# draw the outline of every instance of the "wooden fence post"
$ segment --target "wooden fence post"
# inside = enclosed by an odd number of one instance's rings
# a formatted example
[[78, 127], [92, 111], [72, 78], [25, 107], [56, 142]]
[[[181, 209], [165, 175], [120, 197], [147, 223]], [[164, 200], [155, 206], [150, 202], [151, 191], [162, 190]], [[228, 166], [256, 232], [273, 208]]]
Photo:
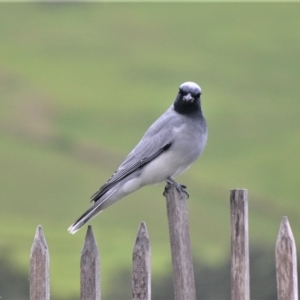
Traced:
[[132, 285], [132, 300], [151, 300], [151, 255], [150, 242], [145, 222], [141, 222], [139, 228], [134, 246], [133, 253], [133, 262]]
[[249, 281], [249, 249], [248, 226], [248, 199], [247, 190], [243, 189], [237, 190], [230, 190], [231, 223], [231, 294], [232, 300], [250, 300]]
[[40, 224], [37, 228], [36, 232], [32, 246], [30, 256], [30, 273], [29, 277], [30, 283], [30, 300], [50, 300], [50, 293], [49, 270], [49, 253], [46, 241], [43, 232], [42, 226]]
[[86, 236], [83, 248], [81, 253], [80, 270], [80, 276], [81, 296], [81, 300], [100, 300], [100, 261], [98, 249], [94, 235], [90, 224], [88, 227]]
[[196, 300], [195, 284], [191, 250], [189, 229], [188, 220], [188, 214], [186, 201], [186, 197], [179, 192], [174, 186], [171, 186], [166, 193], [167, 211], [169, 227], [171, 249], [173, 269], [173, 276], [175, 299], [178, 300]]
[[297, 270], [297, 257], [295, 241], [293, 235], [292, 231], [290, 227], [289, 222], [287, 217], [283, 217], [281, 223], [277, 240], [276, 245], [276, 268], [277, 282], [278, 300], [298, 300], [298, 293]]

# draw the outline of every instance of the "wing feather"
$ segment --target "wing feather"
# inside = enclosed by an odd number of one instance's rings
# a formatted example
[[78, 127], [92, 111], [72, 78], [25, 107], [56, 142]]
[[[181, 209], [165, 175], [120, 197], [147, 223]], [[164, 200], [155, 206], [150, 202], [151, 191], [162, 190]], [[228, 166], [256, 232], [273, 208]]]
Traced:
[[148, 129], [143, 137], [136, 147], [131, 151], [124, 161], [117, 170], [111, 177], [95, 194], [91, 196], [91, 201], [94, 202], [98, 201], [105, 193], [117, 184], [122, 180], [154, 159], [162, 153], [170, 148], [173, 142], [175, 134], [175, 130], [170, 131], [170, 127], [175, 129], [182, 124], [175, 124], [173, 116], [175, 112], [172, 107], [162, 116]]

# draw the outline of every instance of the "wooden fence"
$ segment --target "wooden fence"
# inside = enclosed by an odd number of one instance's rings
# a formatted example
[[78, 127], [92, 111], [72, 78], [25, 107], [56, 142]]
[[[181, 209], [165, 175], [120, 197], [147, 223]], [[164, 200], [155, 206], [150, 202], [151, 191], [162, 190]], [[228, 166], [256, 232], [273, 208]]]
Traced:
[[[178, 192], [175, 188], [170, 188], [166, 195], [173, 269], [174, 294], [176, 300], [196, 300], [194, 277], [189, 233], [187, 208], [185, 196]], [[242, 189], [238, 190], [231, 190], [230, 195], [231, 227], [231, 300], [250, 300], [249, 283], [249, 254], [248, 231], [248, 207], [247, 190]], [[296, 248], [294, 238], [287, 217], [283, 217], [281, 223], [275, 249], [276, 261], [277, 290], [278, 300], [298, 300], [297, 274]], [[151, 300], [151, 272], [150, 265], [151, 255], [150, 244], [146, 224], [142, 222], [139, 227], [133, 251], [132, 294], [132, 300]], [[49, 264], [49, 252], [42, 228], [38, 225], [31, 251], [30, 260], [30, 300], [50, 300]], [[81, 271], [80, 278], [81, 300], [100, 300], [100, 264], [98, 249], [91, 226], [88, 226], [87, 232], [81, 255], [80, 265]]]

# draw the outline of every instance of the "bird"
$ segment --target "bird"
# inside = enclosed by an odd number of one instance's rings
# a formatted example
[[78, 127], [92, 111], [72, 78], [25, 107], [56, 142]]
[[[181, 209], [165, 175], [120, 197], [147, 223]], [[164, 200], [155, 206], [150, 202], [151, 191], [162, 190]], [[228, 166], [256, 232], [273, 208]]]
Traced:
[[167, 185], [165, 191], [171, 186], [175, 186], [181, 193], [185, 193], [188, 196], [185, 185], [179, 184], [173, 179], [188, 169], [197, 159], [203, 151], [206, 145], [208, 133], [206, 121], [201, 108], [201, 97], [202, 91], [199, 85], [193, 82], [186, 82], [179, 85], [179, 90], [172, 105], [150, 126], [134, 149], [127, 156], [124, 161], [108, 180], [96, 193], [91, 196], [92, 206], [73, 223], [68, 229], [71, 234], [75, 233], [86, 223], [112, 204], [144, 186], [158, 183], [166, 181]]

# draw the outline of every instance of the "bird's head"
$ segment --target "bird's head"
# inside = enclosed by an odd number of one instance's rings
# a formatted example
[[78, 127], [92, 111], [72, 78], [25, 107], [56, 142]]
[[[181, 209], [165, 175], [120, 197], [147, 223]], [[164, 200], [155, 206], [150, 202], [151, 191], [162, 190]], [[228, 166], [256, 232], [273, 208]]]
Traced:
[[174, 108], [178, 113], [185, 114], [189, 114], [195, 112], [199, 110], [201, 111], [200, 103], [201, 89], [196, 83], [192, 82], [186, 82], [182, 84], [181, 84], [179, 88], [179, 91], [176, 97], [174, 104]]

